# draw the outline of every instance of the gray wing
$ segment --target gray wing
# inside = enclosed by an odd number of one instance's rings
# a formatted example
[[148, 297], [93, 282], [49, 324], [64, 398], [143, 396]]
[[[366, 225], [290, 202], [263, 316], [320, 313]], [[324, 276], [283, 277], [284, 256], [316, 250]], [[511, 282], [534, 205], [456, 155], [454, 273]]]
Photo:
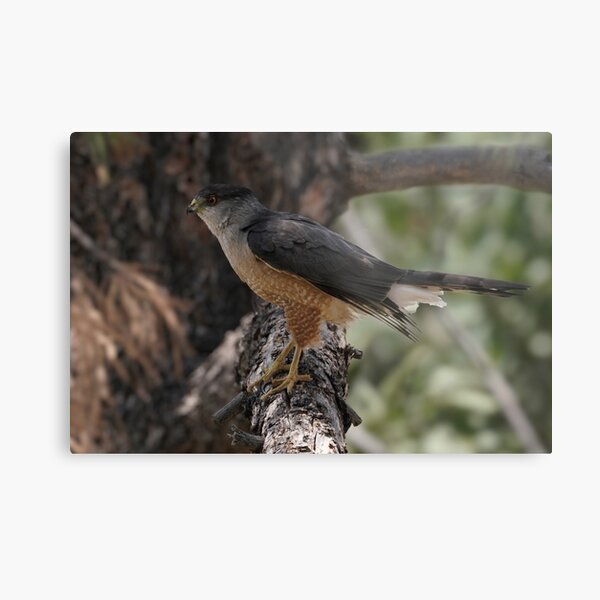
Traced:
[[428, 271], [419, 271], [397, 268], [378, 259], [340, 236], [308, 218], [293, 214], [267, 212], [243, 229], [248, 232], [248, 242], [253, 254], [274, 268], [296, 275], [308, 281], [323, 291], [383, 321], [414, 340], [415, 323], [387, 296], [395, 283], [426, 288], [430, 290], [463, 291], [506, 297], [528, 290], [528, 285], [485, 278]]
[[280, 213], [270, 213], [245, 228], [250, 249], [255, 255], [273, 268], [299, 276], [330, 295], [344, 301], [363, 312], [374, 316], [414, 339], [413, 321], [387, 297], [391, 287], [406, 272], [378, 259], [334, 232], [307, 218], [292, 214]]

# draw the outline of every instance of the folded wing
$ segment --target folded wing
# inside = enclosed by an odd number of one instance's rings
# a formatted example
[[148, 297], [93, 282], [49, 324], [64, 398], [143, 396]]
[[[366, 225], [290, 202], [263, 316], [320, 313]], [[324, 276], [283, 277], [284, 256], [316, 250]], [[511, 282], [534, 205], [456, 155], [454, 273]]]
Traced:
[[426, 303], [438, 306], [446, 306], [440, 297], [445, 290], [462, 290], [508, 297], [528, 286], [483, 278], [400, 269], [382, 261], [335, 233], [312, 220], [295, 214], [277, 213], [268, 213], [244, 227], [250, 248], [253, 254], [273, 268], [293, 274], [309, 282], [328, 294], [345, 302], [364, 313], [374, 316], [413, 339], [416, 326], [406, 313], [415, 311], [419, 303]]

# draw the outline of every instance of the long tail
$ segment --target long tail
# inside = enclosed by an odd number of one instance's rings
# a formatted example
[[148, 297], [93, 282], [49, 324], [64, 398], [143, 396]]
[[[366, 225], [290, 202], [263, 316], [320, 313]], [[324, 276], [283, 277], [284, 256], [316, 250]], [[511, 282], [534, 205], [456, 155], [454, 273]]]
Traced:
[[436, 272], [431, 272], [408, 270], [403, 270], [396, 285], [405, 285], [429, 289], [433, 291], [466, 291], [483, 294], [506, 297], [525, 292], [530, 286], [501, 280]]
[[[479, 277], [444, 273], [401, 269], [382, 263], [386, 268], [372, 294], [364, 293], [365, 284], [358, 293], [346, 293], [341, 296], [334, 294], [354, 307], [357, 311], [371, 315], [397, 330], [413, 340], [417, 339], [418, 328], [409, 315], [415, 312], [420, 304], [426, 304], [442, 307], [447, 306], [442, 297], [445, 291], [462, 291], [504, 297], [508, 297], [525, 292], [530, 287], [523, 284]], [[388, 281], [382, 284], [388, 290], [383, 299], [376, 297], [382, 292], [380, 282], [385, 281], [384, 274]]]
[[392, 285], [389, 292], [383, 302], [375, 307], [361, 307], [363, 311], [373, 315], [406, 335], [411, 339], [416, 339], [417, 326], [408, 315], [415, 312], [420, 304], [427, 304], [445, 308], [446, 304], [441, 297], [445, 291], [464, 291], [503, 297], [508, 297], [525, 292], [530, 287], [523, 284], [479, 277], [459, 275], [436, 272], [428, 272], [408, 270], [402, 270], [402, 274], [398, 281]]

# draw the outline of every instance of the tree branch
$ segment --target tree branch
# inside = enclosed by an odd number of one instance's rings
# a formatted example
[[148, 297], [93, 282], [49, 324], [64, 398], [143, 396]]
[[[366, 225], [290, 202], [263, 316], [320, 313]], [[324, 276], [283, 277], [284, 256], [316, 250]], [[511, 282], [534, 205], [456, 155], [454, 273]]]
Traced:
[[231, 401], [214, 413], [213, 418], [213, 422], [218, 425], [227, 422], [243, 412], [246, 399], [246, 394], [243, 392], [239, 392]]
[[[361, 422], [360, 416], [344, 401], [347, 395], [347, 369], [350, 359], [362, 357], [361, 351], [345, 343], [344, 330], [330, 326], [325, 333], [323, 346], [317, 350], [308, 352], [302, 359], [301, 368], [313, 376], [313, 381], [297, 386], [290, 398], [285, 392], [264, 401], [260, 401], [260, 393], [249, 394], [244, 391], [239, 392], [240, 384], [255, 378], [269, 365], [288, 339], [282, 310], [266, 303], [254, 317], [246, 316], [239, 327], [227, 334], [223, 342], [193, 374], [187, 394], [182, 400], [178, 413], [187, 417], [194, 426], [194, 452], [223, 451], [223, 442], [227, 429], [223, 424], [232, 420], [240, 426], [244, 423], [242, 412], [251, 419], [252, 434], [243, 431], [234, 424], [229, 435], [232, 446], [267, 453], [337, 453], [346, 452], [344, 436], [350, 425], [358, 426]], [[207, 419], [213, 410], [212, 420]]]
[[255, 435], [243, 431], [234, 425], [232, 426], [230, 435], [232, 446], [238, 446], [245, 447], [255, 452], [259, 452], [263, 449], [264, 439], [260, 436]]
[[450, 313], [443, 312], [438, 316], [452, 337], [459, 345], [465, 354], [480, 372], [487, 387], [494, 397], [520, 442], [528, 453], [547, 453], [526, 413], [523, 409], [515, 392], [504, 376], [494, 365], [486, 351], [470, 332], [463, 328], [460, 324]]
[[366, 155], [350, 153], [349, 196], [394, 190], [402, 190], [416, 186], [450, 184], [497, 184], [528, 191], [551, 192], [552, 182], [551, 154], [544, 149], [528, 146], [474, 146], [470, 147], [435, 147], [392, 151], [379, 154]]
[[[310, 373], [312, 381], [298, 384], [289, 396], [285, 391], [262, 401], [258, 393], [248, 398], [249, 411], [253, 433], [264, 440], [262, 453], [346, 453], [346, 448], [344, 436], [350, 425], [360, 421], [355, 412], [348, 409], [345, 401], [347, 394], [347, 370], [352, 351], [347, 351], [344, 329], [329, 324], [323, 333], [323, 342], [319, 348], [305, 351], [301, 363], [301, 372]], [[242, 383], [254, 380], [268, 367], [283, 348], [288, 338], [283, 312], [273, 305], [266, 304], [254, 317], [242, 342], [242, 352], [239, 365], [239, 373]]]
[[70, 235], [83, 247], [87, 250], [95, 257], [115, 270], [123, 272], [127, 270], [121, 262], [114, 258], [107, 252], [99, 247], [89, 235], [72, 219], [70, 221]]
[[241, 414], [243, 407], [240, 402], [246, 397], [239, 395], [240, 389], [236, 377], [236, 365], [238, 361], [240, 343], [250, 321], [250, 316], [248, 315], [242, 319], [240, 326], [226, 334], [222, 342], [202, 363], [191, 376], [187, 392], [181, 400], [177, 413], [179, 417], [183, 417], [190, 423], [190, 452], [231, 452], [231, 440], [228, 436], [228, 427], [222, 424], [227, 420], [242, 427], [244, 420]]

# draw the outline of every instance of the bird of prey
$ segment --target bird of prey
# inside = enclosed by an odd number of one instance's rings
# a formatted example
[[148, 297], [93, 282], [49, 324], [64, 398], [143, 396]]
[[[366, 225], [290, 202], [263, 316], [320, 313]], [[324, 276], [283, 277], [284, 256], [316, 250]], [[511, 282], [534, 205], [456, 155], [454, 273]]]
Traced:
[[[527, 285], [477, 277], [397, 268], [379, 259], [313, 220], [297, 214], [272, 211], [262, 205], [249, 188], [225, 184], [213, 184], [204, 188], [194, 198], [186, 210], [201, 218], [216, 237], [236, 274], [260, 297], [283, 308], [290, 340], [273, 364], [260, 378], [249, 385], [247, 390], [252, 390], [265, 383], [271, 382], [271, 389], [262, 395], [263, 399], [284, 390], [291, 392], [297, 382], [311, 380], [310, 376], [297, 372], [303, 350], [320, 344], [322, 325], [326, 322], [345, 325], [362, 314], [372, 315], [414, 340], [414, 324], [409, 314], [414, 313], [420, 303], [442, 307], [446, 305], [441, 297], [445, 291], [465, 291], [507, 297], [526, 290]], [[293, 355], [290, 365], [285, 360], [293, 349]], [[280, 372], [287, 373], [284, 377], [274, 378]]]

